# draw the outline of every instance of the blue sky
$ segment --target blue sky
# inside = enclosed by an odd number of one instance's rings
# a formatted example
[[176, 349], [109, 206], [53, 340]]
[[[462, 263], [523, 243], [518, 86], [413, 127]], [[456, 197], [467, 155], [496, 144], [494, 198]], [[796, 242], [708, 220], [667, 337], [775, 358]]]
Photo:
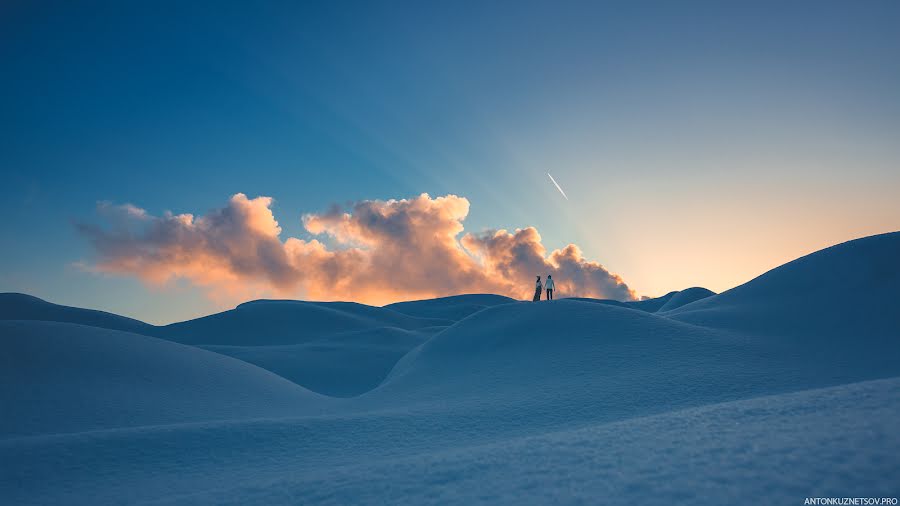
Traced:
[[[150, 288], [133, 278], [90, 273], [75, 265], [92, 262], [94, 252], [72, 223], [94, 220], [96, 202], [132, 203], [157, 216], [167, 210], [200, 214], [222, 206], [233, 193], [271, 196], [284, 235], [308, 239], [299, 217], [339, 203], [454, 193], [472, 202], [465, 230], [536, 226], [549, 250], [575, 243], [642, 294], [655, 295], [697, 284], [722, 291], [797, 256], [843, 240], [900, 229], [900, 5], [895, 2], [471, 2], [369, 2], [309, 5], [202, 3], [11, 3], [0, 6], [0, 166], [3, 170], [0, 290], [27, 292], [55, 302], [100, 308], [156, 322], [174, 321], [218, 309], [203, 292], [185, 282]], [[545, 176], [549, 170], [570, 196], [565, 202]]]

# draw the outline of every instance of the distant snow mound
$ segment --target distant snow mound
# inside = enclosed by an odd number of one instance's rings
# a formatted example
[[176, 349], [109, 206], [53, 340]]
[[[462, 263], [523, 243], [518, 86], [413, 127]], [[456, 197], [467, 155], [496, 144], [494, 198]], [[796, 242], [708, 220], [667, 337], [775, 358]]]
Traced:
[[647, 312], [654, 313], [659, 310], [672, 298], [679, 292], [677, 291], [672, 291], [660, 297], [653, 298], [635, 301], [629, 301], [624, 303], [629, 307]]
[[822, 343], [829, 340], [866, 340], [867, 344], [882, 347], [897, 344], [900, 326], [900, 311], [897, 306], [897, 296], [900, 291], [900, 231], [850, 241], [818, 251], [778, 267], [742, 285], [722, 293], [672, 310], [667, 316], [689, 323], [768, 336], [808, 336], [812, 342]]
[[655, 312], [659, 313], [672, 310], [680, 307], [717, 294], [703, 287], [693, 287], [676, 292]]
[[0, 320], [31, 320], [65, 322], [131, 332], [146, 333], [150, 332], [153, 326], [137, 320], [102, 311], [78, 308], [54, 304], [33, 296], [19, 293], [0, 293]]
[[631, 306], [625, 302], [615, 300], [611, 299], [601, 299], [585, 297], [568, 297], [564, 299], [567, 300], [594, 303], [610, 305], [619, 307], [630, 308]]
[[253, 417], [282, 416], [314, 412], [316, 406], [326, 399], [262, 369], [228, 357], [196, 348], [135, 334], [65, 323], [29, 321], [0, 321], [0, 404], [4, 407], [0, 421], [0, 438], [9, 436], [76, 432], [100, 429]]
[[435, 326], [446, 326], [454, 323], [449, 320], [408, 316], [389, 309], [348, 302], [320, 302], [259, 300], [242, 304], [232, 310], [159, 328], [154, 332], [156, 336], [186, 344], [249, 346], [264, 345], [284, 345], [304, 343], [332, 335], [383, 327], [393, 327], [406, 330], [414, 330]]
[[414, 317], [446, 319], [457, 321], [488, 307], [516, 302], [516, 300], [505, 296], [490, 294], [468, 294], [423, 300], [402, 302], [390, 304], [383, 307]]
[[576, 297], [566, 298], [570, 300], [597, 303], [622, 307], [629, 308], [651, 313], [661, 312], [670, 310], [692, 302], [716, 294], [704, 288], [694, 287], [679, 291], [672, 291], [660, 297], [646, 299], [634, 301], [620, 301], [609, 299], [601, 299], [582, 297]]
[[315, 392], [333, 397], [351, 397], [373, 389], [384, 379], [398, 360], [410, 350], [421, 344], [433, 333], [445, 327], [433, 328], [410, 331], [392, 327], [370, 329], [337, 334], [306, 343], [277, 346], [240, 346], [200, 345], [205, 349], [233, 357], [266, 369]]
[[[433, 334], [451, 324], [453, 320], [410, 316], [390, 309], [353, 303], [258, 300], [239, 305], [236, 309], [193, 320], [160, 327], [105, 312], [58, 305], [25, 294], [3, 293], [0, 297], [0, 320], [54, 321], [124, 331], [202, 347], [262, 367], [315, 392], [331, 396], [346, 397], [360, 394], [375, 387], [382, 381], [399, 358]], [[472, 296], [474, 300], [489, 301], [512, 300], [500, 296]], [[435, 315], [444, 304], [433, 304]]]

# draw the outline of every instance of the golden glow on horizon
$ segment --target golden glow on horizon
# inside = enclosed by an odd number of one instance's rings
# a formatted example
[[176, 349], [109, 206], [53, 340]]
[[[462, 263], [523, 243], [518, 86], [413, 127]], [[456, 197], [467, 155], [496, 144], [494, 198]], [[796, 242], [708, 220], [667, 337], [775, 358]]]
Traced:
[[[751, 187], [735, 188], [723, 187], [721, 192], [704, 200], [684, 199], [673, 193], [669, 198], [655, 197], [657, 205], [634, 209], [623, 223], [605, 223], [609, 228], [601, 239], [586, 239], [588, 255], [602, 258], [609, 269], [619, 274], [642, 296], [659, 296], [671, 291], [699, 285], [719, 293], [744, 283], [778, 266], [818, 250], [853, 239], [900, 230], [900, 203], [888, 204], [890, 189], [882, 189], [880, 194], [860, 192], [854, 195], [845, 187], [818, 188], [806, 194], [791, 195], [789, 189], [760, 191]], [[610, 243], [624, 246], [610, 249]]]

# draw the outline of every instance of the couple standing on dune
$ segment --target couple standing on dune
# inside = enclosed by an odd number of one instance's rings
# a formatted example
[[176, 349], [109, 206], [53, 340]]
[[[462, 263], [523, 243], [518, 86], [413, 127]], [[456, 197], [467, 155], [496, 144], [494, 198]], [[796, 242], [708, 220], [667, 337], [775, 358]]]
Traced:
[[[553, 300], [553, 293], [555, 286], [554, 282], [551, 275], [548, 275], [545, 283], [543, 287], [546, 291], [546, 300]], [[540, 301], [541, 297], [542, 288], [541, 277], [537, 276], [533, 301]]]

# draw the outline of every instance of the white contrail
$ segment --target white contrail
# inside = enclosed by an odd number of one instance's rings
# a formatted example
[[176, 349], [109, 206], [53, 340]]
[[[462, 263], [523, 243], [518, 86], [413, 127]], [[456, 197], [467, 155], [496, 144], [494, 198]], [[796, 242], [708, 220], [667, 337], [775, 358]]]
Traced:
[[560, 186], [554, 179], [550, 173], [548, 172], [547, 174], [551, 181], [556, 187], [565, 199], [568, 200], [568, 198], [563, 190]]

